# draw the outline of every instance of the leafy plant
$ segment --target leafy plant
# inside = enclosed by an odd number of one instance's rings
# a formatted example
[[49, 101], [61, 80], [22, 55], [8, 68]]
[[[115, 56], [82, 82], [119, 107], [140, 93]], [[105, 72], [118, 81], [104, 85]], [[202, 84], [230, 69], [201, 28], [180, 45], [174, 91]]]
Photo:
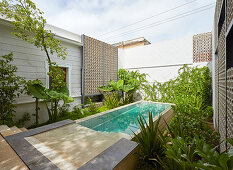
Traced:
[[98, 112], [98, 107], [97, 109], [96, 103], [93, 103], [90, 97], [88, 100], [88, 108], [91, 113], [94, 114]]
[[25, 112], [22, 117], [23, 118], [21, 118], [15, 123], [17, 127], [24, 127], [24, 126], [26, 122], [31, 120], [31, 117], [29, 113]]
[[25, 80], [21, 77], [16, 75], [17, 67], [11, 64], [13, 60], [13, 55], [11, 52], [10, 54], [1, 56], [0, 59], [0, 79], [1, 83], [0, 88], [0, 120], [2, 124], [12, 124], [13, 122], [14, 113], [15, 113], [13, 102], [14, 102], [16, 97], [18, 97], [22, 92], [23, 94], [23, 90], [21, 87], [25, 82]]
[[[121, 79], [116, 82], [112, 80], [109, 81], [107, 86], [102, 86], [98, 88], [99, 90], [104, 92], [106, 93], [110, 93], [115, 92], [113, 93], [118, 93], [118, 97], [120, 102], [124, 104], [127, 104], [133, 102], [133, 96], [136, 91], [141, 89], [140, 87], [147, 83], [146, 78], [146, 74], [141, 74], [137, 71], [127, 71], [124, 69], [119, 69], [118, 73], [118, 77]], [[107, 95], [104, 96], [108, 97], [112, 95], [111, 94]], [[109, 100], [111, 98], [109, 98], [105, 100]]]
[[36, 109], [35, 108], [36, 114], [35, 113], [36, 119], [36, 128], [39, 124], [39, 109], [40, 111], [39, 104], [39, 99], [47, 99], [48, 97], [45, 91], [45, 87], [44, 87], [42, 82], [41, 81], [37, 79], [38, 80], [29, 80], [26, 84], [26, 92], [28, 95], [32, 95], [35, 99]]
[[104, 105], [107, 107], [105, 108], [112, 109], [120, 106], [120, 104], [117, 92], [112, 92], [104, 94]]
[[135, 140], [138, 144], [140, 151], [141, 158], [144, 160], [155, 162], [156, 162], [156, 166], [159, 166], [161, 161], [165, 156], [165, 146], [167, 142], [166, 138], [162, 135], [159, 129], [159, 125], [161, 117], [160, 116], [155, 124], [154, 125], [152, 114], [153, 113], [149, 112], [149, 122], [147, 123], [144, 117], [140, 115], [138, 119], [138, 122], [140, 126], [140, 132], [139, 134], [135, 134], [134, 132]]
[[187, 142], [187, 140], [179, 136], [171, 140], [172, 145], [167, 144], [166, 153], [166, 163], [163, 162], [163, 165], [165, 165], [166, 169], [181, 169], [185, 170], [187, 169], [194, 170], [198, 164], [197, 161], [199, 158], [197, 154], [196, 145], [196, 140], [200, 140], [195, 138], [190, 141], [192, 142]]
[[207, 67], [197, 68], [199, 67], [189, 67], [186, 65], [179, 69], [179, 73], [178, 77], [173, 80], [168, 81], [164, 83], [157, 82], [152, 85], [146, 85], [144, 89], [145, 94], [146, 94], [145, 98], [155, 101], [163, 102], [172, 103], [176, 104], [175, 110], [177, 113], [192, 114], [200, 113], [203, 110], [210, 104], [210, 97], [211, 81], [210, 72]]

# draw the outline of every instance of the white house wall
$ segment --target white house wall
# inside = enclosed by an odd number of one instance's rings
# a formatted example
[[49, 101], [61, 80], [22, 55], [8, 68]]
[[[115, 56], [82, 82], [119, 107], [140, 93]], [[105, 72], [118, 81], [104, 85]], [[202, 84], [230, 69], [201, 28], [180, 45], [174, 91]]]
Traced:
[[[2, 24], [0, 24], [0, 55], [4, 55], [13, 52], [14, 61], [13, 63], [17, 66], [18, 70], [17, 74], [23, 77], [27, 80], [33, 80], [38, 79], [42, 80], [43, 84], [48, 87], [48, 75], [47, 77], [48, 66], [46, 60], [45, 52], [44, 52], [30, 44], [22, 40], [17, 38], [11, 34], [12, 30], [12, 27]], [[66, 59], [63, 60], [54, 56], [51, 57], [51, 60], [56, 62], [60, 66], [68, 68], [68, 86], [70, 90], [70, 94], [75, 100], [72, 106], [80, 104], [81, 94], [81, 52], [81, 47], [71, 41], [61, 41], [62, 45], [67, 48], [68, 55]], [[23, 95], [16, 99], [16, 119], [20, 118], [23, 114], [23, 113], [27, 112], [31, 114], [34, 114], [35, 107], [34, 100], [31, 96]], [[40, 118], [39, 122], [43, 122], [48, 120], [47, 112], [43, 104], [41, 102]], [[35, 117], [32, 117], [31, 123], [34, 122]], [[77, 34], [76, 39], [79, 38]]]
[[184, 64], [193, 64], [193, 37], [192, 36], [179, 39], [148, 45], [123, 50], [119, 49], [119, 68], [122, 68], [130, 70], [138, 70], [142, 73], [147, 73], [149, 76], [149, 81], [155, 81], [164, 82], [177, 76], [179, 68]]

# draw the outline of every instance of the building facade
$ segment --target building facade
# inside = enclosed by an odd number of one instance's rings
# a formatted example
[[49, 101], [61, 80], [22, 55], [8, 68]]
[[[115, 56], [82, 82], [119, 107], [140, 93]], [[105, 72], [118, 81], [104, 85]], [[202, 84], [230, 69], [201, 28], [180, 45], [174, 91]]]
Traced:
[[233, 146], [226, 142], [226, 138], [233, 138], [233, 25], [233, 0], [217, 0], [216, 4], [213, 34], [213, 53], [214, 55], [212, 64], [213, 70], [212, 75], [213, 81], [213, 98], [214, 114], [214, 118], [215, 128], [219, 131], [221, 138], [222, 143], [221, 144], [220, 150], [223, 151]]
[[[71, 96], [74, 100], [74, 102], [70, 103], [72, 109], [75, 105], [80, 105], [83, 101], [84, 96], [92, 95], [98, 95], [99, 93], [97, 88], [105, 84], [112, 77], [117, 78], [118, 60], [117, 62], [118, 55], [117, 48], [109, 44], [105, 43], [84, 35], [79, 35], [47, 24], [45, 28], [50, 30], [54, 33], [56, 38], [60, 40], [62, 46], [67, 48], [68, 55], [65, 60], [63, 60], [55, 55], [51, 56], [51, 61], [56, 63], [66, 72], [65, 79]], [[26, 42], [14, 36], [11, 32], [13, 32], [13, 25], [8, 21], [0, 18], [0, 56], [13, 52], [14, 64], [18, 67], [17, 75], [24, 77], [27, 81], [30, 80], [40, 79], [43, 83], [45, 87], [50, 88], [50, 79], [48, 75], [49, 69], [45, 52]], [[32, 115], [35, 113], [35, 99], [23, 93], [19, 98], [16, 98], [15, 105], [16, 107], [15, 120], [21, 118], [26, 112]], [[39, 122], [42, 123], [48, 120], [47, 108], [42, 100], [39, 104], [40, 109], [39, 114]], [[27, 123], [30, 125], [35, 122], [35, 118], [31, 115], [31, 121]]]

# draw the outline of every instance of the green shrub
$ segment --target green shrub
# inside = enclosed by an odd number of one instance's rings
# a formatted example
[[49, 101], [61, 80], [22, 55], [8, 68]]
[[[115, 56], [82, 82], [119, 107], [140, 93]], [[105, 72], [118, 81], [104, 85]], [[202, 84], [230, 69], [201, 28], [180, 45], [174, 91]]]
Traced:
[[154, 126], [154, 124], [152, 114], [150, 111], [149, 116], [149, 122], [147, 123], [143, 116], [139, 116], [138, 121], [138, 122], [140, 126], [140, 132], [139, 134], [135, 134], [134, 132], [135, 138], [134, 140], [138, 143], [140, 156], [141, 156], [141, 159], [155, 163], [155, 165], [159, 167], [159, 161], [165, 157], [165, 151], [166, 139], [161, 133], [158, 126], [159, 126], [160, 121], [161, 117], [160, 116]]
[[176, 104], [176, 107], [174, 107], [176, 113], [191, 114], [198, 114], [208, 106], [211, 105], [210, 100], [211, 78], [209, 69], [206, 67], [199, 68], [197, 67], [189, 67], [185, 65], [179, 69], [179, 73], [178, 77], [173, 80], [168, 81], [164, 83], [159, 83], [157, 82], [152, 85], [148, 85], [144, 86], [145, 99], [150, 99], [156, 101]]
[[98, 109], [95, 102], [92, 102], [91, 98], [89, 98], [88, 101], [87, 105], [88, 103], [88, 109], [91, 114], [93, 114], [98, 113]]
[[14, 102], [16, 97], [20, 97], [19, 96], [23, 91], [24, 90], [20, 87], [25, 83], [25, 80], [21, 77], [16, 75], [17, 70], [16, 66], [11, 64], [12, 61], [13, 63], [13, 53], [9, 53], [11, 54], [5, 55], [0, 57], [0, 95], [1, 93], [0, 100], [0, 123], [2, 124], [6, 124], [10, 126], [14, 124], [13, 119], [15, 111], [15, 107]]
[[191, 169], [189, 170], [203, 169], [210, 170], [208, 169], [226, 170], [230, 169], [229, 170], [233, 168], [233, 157], [232, 150], [222, 153], [221, 154], [216, 151], [216, 148], [214, 148], [204, 142], [204, 140], [198, 138], [197, 136], [190, 141], [178, 136], [178, 137], [175, 138], [171, 140], [172, 144], [173, 145], [167, 145], [166, 152], [166, 157], [161, 163], [165, 169], [174, 170], [178, 169], [182, 170]]
[[25, 112], [22, 117], [22, 118], [18, 120], [15, 124], [18, 128], [24, 127], [26, 122], [31, 120], [31, 117], [29, 113]]
[[108, 93], [104, 94], [104, 104], [106, 108], [111, 109], [115, 108], [120, 106], [120, 104], [117, 92], [110, 92], [112, 93]]

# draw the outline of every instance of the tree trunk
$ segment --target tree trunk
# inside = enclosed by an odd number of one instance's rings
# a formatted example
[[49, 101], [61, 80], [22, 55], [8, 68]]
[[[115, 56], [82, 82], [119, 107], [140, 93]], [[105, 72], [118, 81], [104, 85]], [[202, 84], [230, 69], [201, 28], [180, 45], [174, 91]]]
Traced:
[[55, 118], [54, 122], [55, 121], [57, 120], [58, 112], [58, 108], [57, 110], [58, 104], [57, 100], [55, 100], [55, 104], [54, 109], [55, 113], [54, 120]]
[[39, 99], [37, 97], [36, 99], [36, 127], [40, 126], [39, 125], [39, 119], [38, 121], [39, 117], [39, 112], [38, 114], [39, 110], [38, 103], [39, 103]]

